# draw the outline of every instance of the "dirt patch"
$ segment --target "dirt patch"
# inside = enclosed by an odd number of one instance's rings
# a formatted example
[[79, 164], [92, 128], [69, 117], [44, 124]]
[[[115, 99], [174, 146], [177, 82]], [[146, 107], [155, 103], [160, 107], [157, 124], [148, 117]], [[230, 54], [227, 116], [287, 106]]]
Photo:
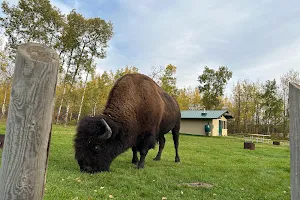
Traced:
[[214, 187], [212, 184], [210, 184], [202, 182], [194, 182], [192, 183], [186, 183], [180, 184], [181, 186], [196, 187], [204, 188], [208, 189]]

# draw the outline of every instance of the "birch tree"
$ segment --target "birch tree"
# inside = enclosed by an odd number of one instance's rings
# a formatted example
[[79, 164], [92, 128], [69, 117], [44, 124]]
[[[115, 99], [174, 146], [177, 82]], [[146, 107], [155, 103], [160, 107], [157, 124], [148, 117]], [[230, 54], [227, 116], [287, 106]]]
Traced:
[[293, 82], [299, 84], [300, 84], [300, 80], [299, 71], [293, 70], [295, 69], [290, 69], [287, 73], [283, 74], [280, 78], [281, 83], [280, 85], [281, 93], [283, 101], [283, 107], [284, 105], [283, 112], [283, 132], [286, 137], [289, 128], [288, 124], [289, 118], [289, 114], [288, 116], [289, 111], [288, 102], [289, 86], [289, 82]]
[[1, 110], [1, 118], [4, 118], [5, 116], [9, 100], [8, 102], [8, 100], [11, 82], [12, 79], [14, 66], [10, 60], [4, 45], [3, 50], [0, 51], [0, 68], [1, 82], [3, 86], [3, 98]]
[[281, 98], [279, 97], [278, 92], [278, 86], [276, 85], [276, 81], [275, 79], [271, 81], [269, 80], [263, 85], [262, 100], [263, 119], [267, 130], [268, 135], [269, 134], [274, 131], [275, 126], [279, 124], [281, 120], [281, 115], [283, 107], [283, 102]]

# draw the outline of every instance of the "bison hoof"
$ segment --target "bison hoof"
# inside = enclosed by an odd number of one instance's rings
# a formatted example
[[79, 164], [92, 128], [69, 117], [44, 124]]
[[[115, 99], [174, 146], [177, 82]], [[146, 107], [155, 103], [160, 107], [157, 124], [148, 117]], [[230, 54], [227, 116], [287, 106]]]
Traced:
[[144, 163], [138, 163], [137, 168], [139, 169], [143, 169], [144, 167]]
[[175, 162], [180, 162], [180, 158], [178, 157], [176, 157], [175, 160]]
[[138, 164], [139, 160], [132, 160], [132, 163], [136, 165]]
[[161, 160], [161, 158], [160, 157], [156, 157], [152, 160], [157, 161]]
[[132, 162], [132, 164], [137, 165], [138, 165], [138, 162]]

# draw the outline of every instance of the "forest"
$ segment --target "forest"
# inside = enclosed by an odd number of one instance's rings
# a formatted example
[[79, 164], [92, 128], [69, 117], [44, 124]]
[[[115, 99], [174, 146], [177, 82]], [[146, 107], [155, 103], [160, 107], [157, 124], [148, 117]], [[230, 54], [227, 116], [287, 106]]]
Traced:
[[[115, 71], [105, 71], [100, 74], [96, 72], [97, 60], [106, 58], [109, 41], [113, 38], [114, 32], [112, 23], [98, 17], [94, 18], [88, 18], [73, 10], [63, 15], [59, 9], [51, 5], [50, 0], [20, 0], [17, 5], [11, 6], [6, 0], [2, 4], [2, 10], [4, 14], [0, 19], [1, 33], [2, 37], [0, 55], [0, 87], [1, 117], [4, 121], [7, 116], [14, 65], [17, 46], [23, 43], [32, 42], [44, 44], [56, 50], [60, 58], [60, 67], [55, 100], [53, 123], [68, 125], [75, 125], [80, 118], [87, 115], [94, 116], [101, 113], [104, 107], [110, 90], [117, 79], [128, 73], [143, 73], [135, 66], [121, 66]], [[230, 70], [230, 66], [219, 66], [217, 70], [204, 65], [204, 71], [198, 77], [198, 87], [177, 88], [177, 77], [181, 75], [176, 73], [176, 66], [170, 63], [166, 66], [154, 66], [148, 75], [167, 92], [177, 99], [181, 110], [196, 109], [226, 109], [234, 116], [234, 120], [229, 121], [228, 132], [234, 134], [257, 133], [279, 133], [286, 137], [289, 132], [289, 114], [288, 99], [289, 81], [300, 83], [299, 71], [291, 69], [286, 73], [281, 75], [279, 80], [274, 79], [263, 82], [259, 81], [254, 82], [250, 80], [240, 80], [234, 84], [232, 91], [225, 95], [225, 89], [234, 72]]]

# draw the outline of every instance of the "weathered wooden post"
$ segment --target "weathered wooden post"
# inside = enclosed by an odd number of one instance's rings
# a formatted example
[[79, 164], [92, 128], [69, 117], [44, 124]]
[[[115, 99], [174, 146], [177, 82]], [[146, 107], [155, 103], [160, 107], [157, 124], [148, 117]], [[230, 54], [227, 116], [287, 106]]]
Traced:
[[43, 199], [49, 148], [51, 133], [53, 108], [55, 91], [59, 62], [59, 58], [55, 51], [39, 44], [29, 43], [18, 46], [16, 61], [7, 120], [5, 142], [2, 157], [2, 166], [0, 172], [0, 200], [21, 200], [26, 199], [35, 200], [39, 200]]
[[291, 169], [290, 169], [291, 191], [291, 200], [299, 200], [300, 198], [300, 85], [292, 83], [290, 83], [289, 86], [289, 96], [290, 128], [290, 165]]

